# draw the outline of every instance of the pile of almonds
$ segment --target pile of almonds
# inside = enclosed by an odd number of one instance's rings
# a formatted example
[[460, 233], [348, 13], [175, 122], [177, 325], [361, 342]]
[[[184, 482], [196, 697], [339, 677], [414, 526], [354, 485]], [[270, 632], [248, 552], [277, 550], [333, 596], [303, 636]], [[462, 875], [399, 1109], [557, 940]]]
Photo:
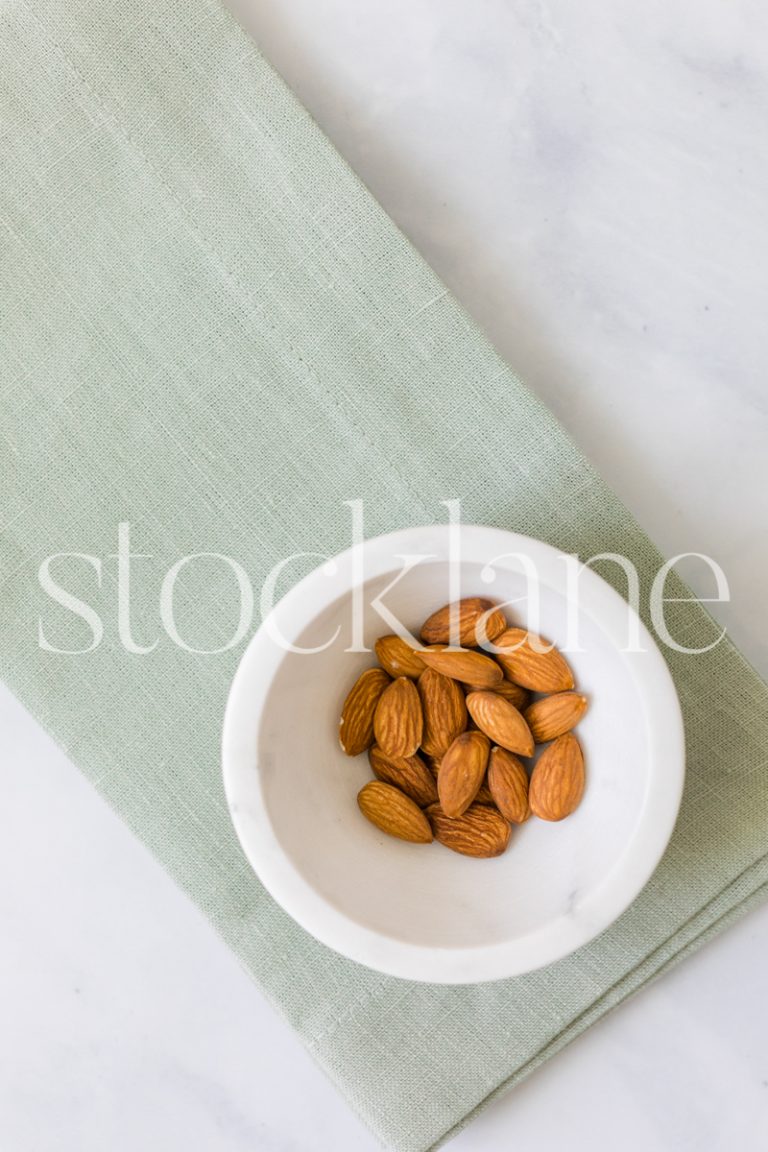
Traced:
[[[506, 851], [512, 824], [523, 824], [532, 814], [548, 821], [560, 821], [574, 811], [582, 798], [585, 780], [582, 750], [572, 730], [586, 710], [588, 700], [576, 691], [572, 671], [558, 649], [523, 629], [509, 626], [503, 612], [486, 598], [472, 597], [442, 607], [425, 621], [420, 634], [424, 647], [413, 648], [397, 635], [382, 636], [374, 646], [380, 666], [368, 669], [356, 681], [343, 706], [339, 735], [342, 748], [351, 757], [367, 751], [375, 779], [362, 788], [357, 799], [362, 813], [382, 831], [404, 840], [426, 844], [434, 839], [457, 852], [474, 857], [493, 857]], [[540, 744], [546, 744], [530, 772], [524, 762]], [[498, 650], [492, 655], [482, 647], [490, 641]]]

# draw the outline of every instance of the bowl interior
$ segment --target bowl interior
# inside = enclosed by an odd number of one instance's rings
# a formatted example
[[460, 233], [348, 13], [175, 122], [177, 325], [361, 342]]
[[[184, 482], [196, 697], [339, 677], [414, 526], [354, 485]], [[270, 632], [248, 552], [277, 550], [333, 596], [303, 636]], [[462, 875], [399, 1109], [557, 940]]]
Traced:
[[[535, 819], [513, 830], [509, 851], [494, 860], [467, 859], [436, 844], [410, 845], [385, 836], [363, 818], [356, 804], [357, 791], [372, 777], [366, 756], [347, 758], [338, 744], [338, 723], [343, 701], [357, 675], [376, 661], [372, 653], [350, 652], [352, 591], [346, 588], [333, 598], [291, 640], [302, 647], [320, 647], [339, 629], [334, 643], [313, 655], [281, 651], [242, 748], [240, 760], [251, 768], [238, 776], [236, 804], [240, 815], [259, 810], [271, 827], [276, 845], [319, 903], [337, 911], [368, 935], [436, 950], [481, 950], [545, 934], [556, 941], [558, 924], [580, 920], [585, 937], [604, 927], [600, 893], [612, 886], [641, 835], [644, 812], [658, 765], [651, 753], [651, 719], [637, 681], [638, 656], [620, 651], [613, 614], [610, 629], [601, 617], [598, 600], [579, 608], [579, 652], [568, 652], [579, 689], [588, 695], [591, 707], [578, 728], [588, 772], [584, 802], [570, 818], [556, 825]], [[445, 558], [416, 566], [386, 594], [385, 603], [416, 635], [423, 619], [450, 598], [450, 568]], [[499, 601], [521, 601], [507, 610], [510, 622], [526, 622], [526, 581], [521, 571], [497, 569], [494, 583], [485, 583], [483, 563], [462, 563], [460, 595], [487, 595]], [[400, 560], [393, 557], [391, 571], [380, 572], [363, 585], [364, 642], [372, 649], [376, 637], [391, 631], [372, 605], [400, 570]], [[543, 582], [539, 585], [541, 632], [557, 643], [565, 637], [567, 600], [562, 589]]]

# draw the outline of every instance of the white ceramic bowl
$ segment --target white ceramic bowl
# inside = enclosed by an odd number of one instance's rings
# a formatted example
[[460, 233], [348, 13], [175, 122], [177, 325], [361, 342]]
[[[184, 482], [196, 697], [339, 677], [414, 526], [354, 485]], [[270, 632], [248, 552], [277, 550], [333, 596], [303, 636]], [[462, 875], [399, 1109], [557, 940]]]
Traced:
[[[375, 662], [372, 654], [349, 652], [353, 591], [361, 600], [366, 644], [391, 630], [371, 604], [402, 568], [402, 555], [424, 554], [431, 558], [409, 571], [386, 596], [385, 602], [416, 634], [421, 621], [457, 591], [449, 587], [449, 527], [444, 525], [398, 531], [347, 551], [301, 580], [281, 601], [250, 642], [232, 684], [223, 729], [223, 778], [233, 822], [248, 859], [267, 890], [300, 925], [333, 949], [368, 966], [399, 977], [438, 983], [471, 983], [516, 975], [559, 959], [599, 934], [628, 906], [652, 874], [673, 831], [684, 779], [684, 739], [679, 703], [664, 660], [647, 630], [638, 622], [644, 652], [626, 652], [630, 610], [620, 596], [589, 568], [581, 574], [578, 613], [581, 651], [567, 653], [579, 687], [590, 698], [590, 709], [579, 726], [588, 782], [580, 808], [561, 824], [532, 819], [514, 830], [506, 854], [491, 860], [466, 859], [438, 844], [414, 845], [385, 836], [363, 818], [356, 804], [357, 791], [372, 777], [366, 755], [351, 759], [340, 750], [337, 726], [343, 700], [359, 672]], [[520, 553], [536, 565], [540, 597], [540, 632], [558, 644], [566, 637], [567, 589], [563, 556], [543, 542], [492, 528], [463, 526], [459, 531], [461, 596], [481, 594], [503, 602], [526, 593]], [[283, 650], [274, 630], [298, 647], [320, 647], [339, 628], [335, 643], [311, 656]], [[507, 614], [529, 624], [524, 606]]]

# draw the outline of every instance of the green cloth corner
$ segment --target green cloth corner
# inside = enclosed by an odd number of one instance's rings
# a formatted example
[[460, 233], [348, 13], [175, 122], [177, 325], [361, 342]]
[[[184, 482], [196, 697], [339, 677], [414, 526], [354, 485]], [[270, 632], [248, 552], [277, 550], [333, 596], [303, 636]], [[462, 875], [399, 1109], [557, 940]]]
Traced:
[[[215, 2], [158, 0], [14, 0], [0, 14], [2, 201], [0, 208], [0, 542], [2, 573], [0, 670], [8, 683], [205, 913], [372, 1129], [395, 1150], [421, 1152], [450, 1136], [495, 1093], [513, 1084], [607, 1011], [765, 896], [768, 879], [768, 690], [727, 641], [705, 656], [669, 659], [685, 712], [689, 757], [687, 789], [675, 837], [652, 881], [621, 919], [590, 946], [543, 971], [497, 984], [454, 988], [409, 984], [357, 967], [310, 939], [263, 892], [235, 842], [219, 780], [219, 731], [226, 693], [240, 650], [199, 657], [162, 639], [150, 655], [131, 655], [120, 645], [115, 626], [117, 524], [130, 520], [133, 551], [148, 554], [134, 579], [132, 628], [144, 645], [158, 635], [158, 588], [163, 573], [183, 555], [206, 550], [236, 557], [258, 588], [277, 559], [306, 548], [333, 553], [348, 544], [348, 499], [365, 500], [368, 534], [445, 518], [441, 500], [460, 497], [465, 520], [521, 530], [584, 556], [613, 550], [633, 557], [647, 590], [661, 557], [549, 414], [505, 365], [344, 163], [231, 18]], [[203, 648], [233, 632], [231, 575], [214, 566], [178, 582], [179, 629]], [[58, 560], [57, 576], [106, 621], [101, 644], [84, 655], [60, 655], [38, 647], [38, 616], [56, 647], [86, 646], [90, 629], [46, 598], [36, 578], [41, 560], [53, 552], [81, 552], [103, 561]], [[715, 625], [699, 605], [678, 604], [672, 628], [691, 645], [714, 638]]]

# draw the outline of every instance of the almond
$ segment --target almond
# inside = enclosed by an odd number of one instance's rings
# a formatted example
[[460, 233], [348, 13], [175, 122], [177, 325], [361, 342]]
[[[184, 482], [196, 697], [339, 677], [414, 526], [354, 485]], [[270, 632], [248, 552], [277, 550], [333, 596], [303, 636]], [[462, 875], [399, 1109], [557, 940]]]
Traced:
[[375, 710], [374, 721], [374, 731], [376, 742], [385, 755], [391, 757], [408, 757], [415, 754], [421, 742], [423, 727], [422, 708], [418, 692], [412, 680], [403, 676], [390, 683], [382, 693]]
[[[500, 683], [495, 685], [490, 690], [506, 699], [516, 707], [521, 713], [529, 706], [531, 699], [529, 691], [507, 679], [503, 679]], [[465, 686], [465, 692], [479, 691], [486, 690], [478, 685]]]
[[458, 735], [467, 727], [467, 711], [462, 690], [456, 682], [431, 668], [426, 668], [419, 678], [417, 684], [423, 712], [423, 732], [421, 744], [423, 751], [431, 756], [441, 757], [447, 750]]
[[494, 857], [502, 854], [508, 845], [511, 831], [510, 826], [495, 808], [474, 804], [459, 818], [449, 818], [439, 804], [428, 807], [427, 812], [435, 838], [442, 844], [454, 851], [465, 855], [480, 858]]
[[491, 688], [503, 681], [503, 673], [501, 667], [493, 659], [481, 653], [463, 648], [453, 649], [439, 646], [423, 649], [420, 654], [422, 659], [427, 666], [450, 678], [486, 688]]
[[466, 703], [470, 714], [480, 730], [486, 734], [492, 741], [511, 752], [526, 756], [532, 755], [534, 750], [534, 741], [524, 717], [509, 701], [490, 691], [476, 691], [466, 696]]
[[362, 673], [349, 693], [342, 708], [339, 732], [340, 743], [343, 751], [350, 756], [356, 756], [368, 749], [374, 742], [374, 715], [381, 696], [391, 681], [389, 676], [381, 668], [371, 668]]
[[525, 822], [530, 816], [528, 793], [529, 784], [526, 769], [519, 759], [504, 748], [494, 747], [490, 754], [488, 773], [488, 789], [500, 813], [509, 821], [519, 824]]
[[532, 812], [544, 820], [555, 821], [562, 820], [576, 809], [582, 797], [585, 785], [585, 777], [583, 755], [578, 741], [572, 733], [566, 733], [558, 738], [544, 750], [533, 771], [529, 787], [529, 800]]
[[587, 708], [587, 697], [575, 692], [564, 692], [550, 695], [536, 701], [527, 708], [524, 715], [536, 743], [547, 743], [575, 727]]
[[370, 765], [377, 778], [398, 788], [417, 803], [421, 808], [437, 801], [438, 795], [434, 777], [425, 763], [418, 755], [396, 758], [387, 757], [375, 744], [368, 752]]
[[442, 758], [437, 756], [433, 756], [426, 753], [422, 750], [422, 758], [425, 762], [433, 777], [436, 781], [439, 771], [440, 763]]
[[496, 608], [493, 602], [485, 598], [471, 597], [444, 606], [430, 616], [421, 629], [421, 639], [427, 644], [456, 644], [467, 647], [479, 645], [488, 640], [493, 641], [507, 629], [507, 621], [502, 611]]
[[358, 804], [364, 816], [381, 831], [403, 840], [419, 843], [430, 843], [433, 838], [430, 822], [416, 803], [393, 786], [377, 780], [367, 783], [358, 794]]
[[474, 803], [484, 805], [496, 806], [493, 796], [488, 786], [488, 775], [486, 771], [486, 775], [476, 795]]
[[424, 670], [425, 665], [418, 655], [416, 651], [397, 635], [391, 634], [379, 638], [375, 643], [375, 652], [380, 664], [392, 678], [406, 676], [416, 680]]
[[571, 670], [564, 658], [556, 648], [548, 646], [547, 642], [537, 635], [518, 628], [509, 628], [495, 642], [498, 650], [495, 655], [507, 678], [517, 684], [534, 691], [550, 693], [573, 689], [575, 681]]
[[487, 736], [480, 732], [465, 732], [456, 738], [442, 758], [437, 780], [437, 788], [441, 806], [446, 815], [452, 818], [462, 815], [474, 800], [485, 776], [490, 746]]

